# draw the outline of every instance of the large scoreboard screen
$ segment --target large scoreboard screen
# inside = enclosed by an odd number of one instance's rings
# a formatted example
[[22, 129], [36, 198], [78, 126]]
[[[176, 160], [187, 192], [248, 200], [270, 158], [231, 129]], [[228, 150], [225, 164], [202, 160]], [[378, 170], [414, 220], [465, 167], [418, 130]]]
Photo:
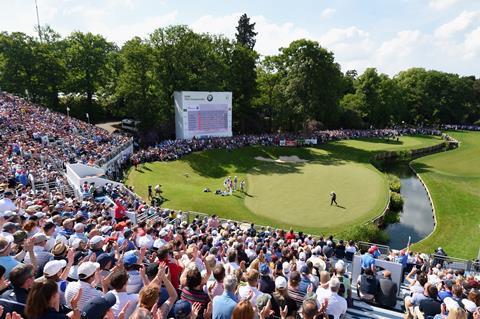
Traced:
[[231, 92], [193, 92], [183, 91], [174, 93], [176, 128], [176, 139], [189, 139], [194, 137], [217, 136], [232, 136], [232, 96]]

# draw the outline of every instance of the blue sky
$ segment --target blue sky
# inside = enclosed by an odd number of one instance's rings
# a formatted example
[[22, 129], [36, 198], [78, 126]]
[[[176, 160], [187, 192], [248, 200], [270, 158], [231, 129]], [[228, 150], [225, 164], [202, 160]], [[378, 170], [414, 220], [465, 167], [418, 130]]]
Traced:
[[[41, 24], [48, 24], [65, 36], [73, 30], [89, 31], [102, 34], [119, 45], [136, 35], [145, 37], [156, 28], [174, 24], [186, 24], [196, 31], [222, 34], [233, 38], [238, 18], [242, 13], [247, 13], [256, 24], [258, 33], [256, 49], [263, 55], [276, 54], [279, 47], [286, 46], [295, 39], [304, 38], [315, 40], [334, 53], [343, 70], [356, 69], [361, 72], [368, 67], [375, 67], [380, 71], [393, 76], [400, 71], [412, 67], [421, 67], [480, 77], [480, 0], [299, 0], [293, 1], [275, 0], [198, 0], [194, 1], [176, 0], [38, 0]], [[0, 0], [0, 31], [21, 31], [32, 34], [36, 20], [34, 0]]]

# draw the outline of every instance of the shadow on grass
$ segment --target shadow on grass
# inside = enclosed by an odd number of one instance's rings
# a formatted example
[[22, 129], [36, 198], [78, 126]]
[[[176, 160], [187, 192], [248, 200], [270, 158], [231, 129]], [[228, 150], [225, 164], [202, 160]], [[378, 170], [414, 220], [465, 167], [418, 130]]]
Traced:
[[414, 168], [416, 172], [420, 174], [423, 173], [431, 172], [431, 168], [433, 168], [429, 165], [421, 162], [416, 162], [412, 163], [412, 165], [413, 169]]
[[[369, 164], [370, 160], [375, 154], [383, 152], [385, 150], [367, 150], [358, 148], [339, 142], [332, 142], [315, 147], [307, 148], [283, 147], [268, 146], [266, 147], [259, 146], [247, 147], [231, 151], [215, 149], [190, 154], [179, 160], [188, 164], [195, 172], [204, 177], [215, 178], [221, 178], [230, 175], [232, 171], [238, 173], [260, 174], [264, 175], [275, 174], [301, 173], [301, 168], [306, 164], [337, 165], [344, 165], [350, 162]], [[264, 162], [254, 159], [258, 156], [273, 159], [277, 159], [281, 156], [292, 156], [294, 155], [309, 162], [303, 163], [288, 163]], [[360, 141], [368, 143], [403, 145], [402, 141], [379, 139], [360, 139]]]

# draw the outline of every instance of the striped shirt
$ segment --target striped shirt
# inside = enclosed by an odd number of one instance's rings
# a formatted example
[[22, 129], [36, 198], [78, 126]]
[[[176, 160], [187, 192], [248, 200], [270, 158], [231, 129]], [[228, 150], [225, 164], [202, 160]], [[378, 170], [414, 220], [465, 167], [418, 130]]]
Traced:
[[103, 296], [102, 292], [92, 287], [89, 283], [81, 281], [77, 281], [75, 282], [70, 282], [67, 286], [65, 293], [66, 304], [71, 310], [72, 308], [71, 301], [75, 296], [80, 288], [82, 288], [82, 294], [77, 306], [79, 309], [83, 309], [84, 305], [90, 300], [94, 298]]
[[200, 303], [202, 306], [199, 313], [198, 319], [203, 319], [203, 313], [206, 308], [207, 305], [210, 301], [210, 299], [207, 293], [206, 293], [202, 290], [190, 289], [186, 287], [182, 289], [181, 294], [181, 299], [189, 302], [193, 305], [196, 302]]

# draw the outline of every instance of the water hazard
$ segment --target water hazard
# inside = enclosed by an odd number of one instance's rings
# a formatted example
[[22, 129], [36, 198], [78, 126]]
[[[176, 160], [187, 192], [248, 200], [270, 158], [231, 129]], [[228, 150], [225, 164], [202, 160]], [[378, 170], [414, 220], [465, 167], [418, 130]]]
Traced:
[[403, 162], [385, 163], [384, 171], [399, 177], [401, 184], [401, 194], [404, 200], [403, 208], [399, 214], [399, 222], [388, 225], [385, 229], [390, 238], [390, 247], [394, 249], [406, 248], [410, 235], [412, 243], [417, 242], [431, 233], [434, 227], [434, 220], [431, 205], [426, 190], [421, 182], [410, 168], [407, 163]]

